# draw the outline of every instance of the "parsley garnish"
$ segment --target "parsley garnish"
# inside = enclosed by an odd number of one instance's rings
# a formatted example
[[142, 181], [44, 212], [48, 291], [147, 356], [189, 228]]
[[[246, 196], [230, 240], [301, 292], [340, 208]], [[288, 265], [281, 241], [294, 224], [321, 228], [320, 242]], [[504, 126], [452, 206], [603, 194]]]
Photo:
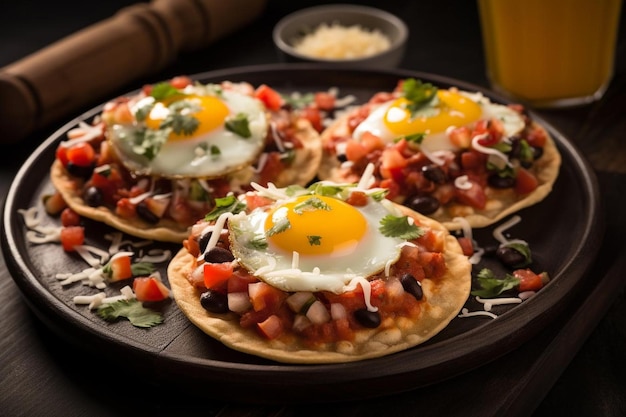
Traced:
[[180, 91], [167, 82], [161, 82], [163, 83], [158, 83], [154, 85], [151, 91], [150, 95], [154, 98], [159, 101], [169, 98], [176, 95], [181, 94]]
[[315, 235], [307, 235], [307, 240], [308, 238], [309, 245], [313, 246], [317, 246], [321, 245], [321, 236]]
[[278, 220], [279, 221], [274, 222], [274, 226], [266, 231], [265, 235], [267, 236], [265, 237], [270, 237], [276, 234], [283, 232], [287, 230], [291, 227], [291, 223], [289, 221], [287, 217], [283, 217]]
[[266, 249], [268, 246], [267, 239], [266, 241], [265, 235], [255, 235], [253, 238], [248, 241], [246, 245], [248, 248], [255, 249]]
[[420, 80], [417, 80], [413, 78], [408, 78], [402, 84], [402, 88], [405, 98], [411, 102], [407, 107], [413, 116], [418, 110], [419, 110], [431, 102], [435, 98], [438, 88], [429, 83], [424, 83]]
[[238, 200], [234, 195], [230, 195], [225, 197], [215, 199], [215, 206], [212, 211], [205, 215], [205, 220], [208, 221], [216, 220], [221, 214], [229, 212], [236, 214], [242, 211], [246, 208], [246, 205]]
[[300, 215], [307, 211], [323, 210], [327, 211], [331, 210], [330, 206], [324, 202], [324, 201], [317, 197], [312, 197], [296, 205], [293, 209], [295, 213]]
[[121, 300], [111, 303], [104, 304], [98, 307], [97, 314], [106, 321], [115, 321], [121, 317], [128, 319], [133, 326], [144, 328], [152, 327], [163, 322], [163, 316], [159, 313], [144, 307], [141, 302], [135, 299], [130, 300]]
[[336, 196], [341, 194], [348, 186], [329, 185], [319, 182], [313, 184], [308, 188], [312, 193], [324, 196]]
[[225, 125], [226, 129], [244, 138], [249, 138], [251, 135], [251, 133], [247, 116], [245, 113], [238, 113], [237, 115], [226, 120]]
[[133, 147], [133, 152], [136, 154], [141, 155], [150, 160], [154, 159], [160, 149], [167, 140], [170, 132], [163, 130], [156, 130], [144, 129], [136, 131], [135, 138], [134, 136], [135, 143]]
[[181, 100], [173, 103], [168, 106], [170, 112], [160, 124], [159, 129], [164, 130], [170, 128], [175, 133], [179, 135], [192, 135], [198, 127], [201, 122], [191, 114], [200, 110], [199, 106], [192, 102], [185, 100]]
[[374, 201], [379, 202], [383, 200], [386, 196], [387, 195], [389, 190], [387, 189], [381, 189], [381, 190], [370, 193], [369, 195]]
[[481, 289], [475, 289], [470, 293], [473, 295], [485, 298], [493, 298], [508, 290], [512, 289], [518, 286], [520, 282], [520, 280], [509, 274], [507, 274], [501, 278], [496, 277], [493, 271], [487, 268], [483, 268], [477, 275], [477, 281]]
[[419, 145], [424, 141], [422, 140], [426, 137], [426, 133], [415, 133], [413, 134], [407, 135], [399, 137], [394, 140], [396, 143], [403, 139], [404, 139], [410, 144], [415, 144]]
[[210, 154], [215, 157], [221, 155], [221, 151], [219, 147], [216, 145], [211, 145], [210, 150]]
[[381, 219], [379, 229], [382, 234], [388, 237], [395, 237], [407, 240], [415, 239], [420, 237], [425, 233], [422, 229], [413, 223], [409, 223], [409, 216], [400, 216], [400, 217], [389, 214]]
[[151, 274], [151, 273], [155, 271], [155, 267], [152, 263], [146, 262], [137, 262], [132, 264], [131, 265], [131, 271], [133, 276], [147, 276]]

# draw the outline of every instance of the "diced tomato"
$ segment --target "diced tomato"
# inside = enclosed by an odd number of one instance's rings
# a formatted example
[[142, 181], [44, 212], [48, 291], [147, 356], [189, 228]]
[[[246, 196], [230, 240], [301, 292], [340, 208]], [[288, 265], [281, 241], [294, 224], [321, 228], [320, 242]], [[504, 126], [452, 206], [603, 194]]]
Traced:
[[518, 167], [515, 184], [515, 190], [517, 194], [522, 195], [528, 194], [536, 189], [538, 185], [538, 181], [534, 174], [527, 170], [522, 167]]
[[326, 111], [330, 111], [334, 109], [336, 99], [334, 95], [330, 93], [326, 92], [316, 92], [314, 96], [314, 101], [316, 106], [321, 110]]
[[513, 276], [519, 279], [520, 283], [517, 289], [521, 292], [526, 291], [537, 291], [543, 287], [543, 282], [542, 278], [540, 274], [536, 274], [529, 269], [518, 269], [513, 272]]
[[70, 208], [71, 207], [66, 207], [61, 213], [61, 222], [62, 226], [66, 227], [71, 226], [80, 226], [80, 215]]
[[67, 149], [67, 157], [68, 161], [78, 166], [85, 167], [91, 165], [95, 160], [95, 152], [93, 148], [89, 143], [85, 142], [80, 142], [73, 145]]
[[115, 212], [119, 217], [126, 218], [132, 218], [137, 215], [136, 210], [136, 205], [132, 203], [128, 198], [120, 198], [117, 202]]
[[404, 177], [402, 170], [407, 166], [408, 162], [398, 150], [394, 148], [386, 148], [381, 155], [381, 160], [380, 173], [382, 177], [387, 179], [391, 178], [400, 184]]
[[159, 218], [162, 218], [166, 212], [168, 207], [171, 200], [168, 198], [157, 198], [149, 197], [144, 200], [144, 202], [149, 211]]
[[210, 289], [214, 289], [224, 287], [225, 290], [226, 281], [232, 276], [233, 272], [233, 268], [232, 264], [228, 262], [220, 263], [208, 263], [208, 262], [204, 264], [204, 282], [206, 287]]
[[535, 147], [544, 147], [547, 141], [547, 134], [543, 129], [539, 128], [535, 128], [530, 131], [526, 138], [529, 145]]
[[366, 130], [361, 136], [359, 140], [361, 144], [365, 147], [366, 152], [369, 153], [375, 150], [381, 150], [385, 148], [385, 143], [382, 138]]
[[420, 252], [418, 256], [419, 262], [422, 266], [427, 277], [432, 279], [433, 278], [438, 278], [444, 275], [447, 269], [444, 257], [442, 253], [438, 252]]
[[501, 127], [503, 126], [497, 124], [495, 120], [482, 119], [477, 122], [474, 128], [473, 133], [474, 136], [479, 135], [484, 135], [486, 136], [478, 140], [478, 144], [485, 146], [492, 146], [496, 144], [500, 141], [501, 135]]
[[260, 281], [260, 282], [251, 283], [248, 287], [248, 291], [253, 308], [256, 311], [266, 310], [273, 311], [277, 311], [286, 297], [286, 293], [264, 282]]
[[473, 244], [470, 238], [466, 237], [458, 237], [457, 239], [461, 247], [462, 251], [465, 256], [472, 256], [474, 252], [473, 245]]
[[68, 148], [63, 144], [61, 144], [57, 147], [55, 155], [56, 159], [60, 161], [61, 162], [63, 166], [67, 166], [68, 160], [67, 154], [67, 150]]
[[75, 250], [75, 246], [83, 244], [85, 236], [84, 232], [84, 228], [80, 226], [71, 226], [67, 227], [62, 227], [60, 234], [60, 238], [63, 249], [68, 252], [71, 252]]
[[282, 322], [279, 317], [275, 315], [272, 315], [262, 322], [258, 323], [258, 328], [263, 336], [270, 340], [275, 339], [281, 335], [284, 331], [283, 327]]
[[355, 140], [350, 140], [346, 142], [345, 154], [347, 159], [352, 162], [356, 162], [363, 158], [368, 154], [367, 150], [363, 144]]
[[268, 109], [275, 111], [280, 109], [284, 101], [281, 95], [275, 90], [265, 84], [261, 84], [256, 90], [254, 94], [257, 99], [261, 100]]
[[433, 252], [442, 252], [444, 248], [444, 234], [440, 232], [435, 232], [433, 229], [427, 228], [422, 236], [417, 239], [417, 243], [424, 247], [425, 250]]
[[473, 150], [471, 150], [461, 153], [461, 164], [464, 169], [476, 169], [480, 168], [484, 166], [486, 161], [486, 155]]
[[260, 196], [257, 194], [246, 194], [245, 197], [247, 207], [251, 211], [259, 207], [263, 207], [272, 204], [273, 200], [266, 197]]
[[353, 191], [348, 197], [345, 201], [349, 204], [356, 207], [361, 207], [367, 205], [368, 201], [368, 196], [364, 192], [358, 191]]
[[109, 277], [112, 282], [115, 282], [127, 279], [132, 278], [131, 257], [126, 255], [116, 257], [109, 262], [108, 265], [110, 269], [110, 277]]
[[134, 279], [133, 284], [133, 290], [137, 299], [138, 300], [144, 302], [154, 302], [161, 301], [169, 297], [169, 289], [158, 279], [154, 277], [139, 277]]
[[312, 126], [316, 131], [321, 132], [324, 128], [322, 122], [322, 116], [319, 109], [310, 107], [307, 107], [300, 110], [300, 116], [310, 122]]
[[471, 144], [471, 134], [470, 129], [466, 126], [463, 126], [452, 129], [448, 134], [449, 138], [451, 142], [455, 145], [460, 148], [465, 149], [469, 148]]
[[486, 205], [487, 198], [484, 189], [476, 181], [468, 180], [472, 184], [471, 188], [467, 189], [455, 188], [455, 197], [460, 203], [465, 204], [478, 209], [484, 209]]
[[130, 124], [134, 122], [135, 118], [129, 106], [128, 102], [121, 102], [114, 108], [113, 116], [115, 123], [124, 124]]
[[250, 283], [258, 282], [258, 279], [251, 275], [243, 272], [235, 271], [231, 277], [228, 281], [227, 289], [229, 293], [234, 292], [248, 292], [248, 287]]
[[182, 89], [192, 84], [192, 81], [190, 77], [186, 76], [177, 76], [172, 78], [169, 82], [173, 87], [178, 89]]

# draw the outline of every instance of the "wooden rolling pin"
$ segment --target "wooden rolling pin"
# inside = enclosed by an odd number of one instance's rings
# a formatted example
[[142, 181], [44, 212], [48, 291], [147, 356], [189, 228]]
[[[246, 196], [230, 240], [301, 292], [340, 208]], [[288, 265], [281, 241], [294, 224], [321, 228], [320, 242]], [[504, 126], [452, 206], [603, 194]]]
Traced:
[[98, 99], [102, 99], [131, 81], [155, 72], [174, 61], [179, 53], [197, 50], [251, 22], [264, 10], [266, 0], [153, 0], [149, 3], [140, 3], [122, 9], [112, 17], [86, 28], [16, 62], [0, 69], [0, 143], [15, 142], [32, 132], [56, 122]]

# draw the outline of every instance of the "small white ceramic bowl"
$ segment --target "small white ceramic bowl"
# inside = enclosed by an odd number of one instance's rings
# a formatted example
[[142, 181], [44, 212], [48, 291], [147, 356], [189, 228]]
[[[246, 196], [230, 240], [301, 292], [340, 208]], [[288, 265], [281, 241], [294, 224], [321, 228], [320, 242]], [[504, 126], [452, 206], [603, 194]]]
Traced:
[[[273, 31], [273, 40], [283, 59], [288, 62], [314, 62], [346, 67], [367, 67], [390, 68], [398, 67], [403, 59], [405, 47], [408, 37], [408, 27], [400, 18], [388, 12], [375, 8], [365, 6], [342, 4], [333, 4], [308, 8], [297, 11], [286, 16], [277, 23]], [[344, 27], [351, 27], [356, 25], [368, 31], [377, 30], [389, 39], [390, 45], [388, 49], [368, 57], [348, 59], [337, 59], [319, 58], [299, 53], [294, 47], [294, 43], [305, 35], [314, 31], [322, 24], [330, 25], [337, 24]]]

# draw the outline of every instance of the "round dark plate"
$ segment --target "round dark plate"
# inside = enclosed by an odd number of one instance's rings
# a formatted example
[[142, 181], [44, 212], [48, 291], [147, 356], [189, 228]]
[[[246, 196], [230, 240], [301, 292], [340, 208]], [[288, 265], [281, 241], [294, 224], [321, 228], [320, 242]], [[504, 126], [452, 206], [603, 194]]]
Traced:
[[[191, 389], [199, 386], [204, 395], [242, 401], [241, 392], [245, 392], [245, 400], [269, 402], [324, 401], [357, 399], [400, 392], [438, 382], [480, 366], [516, 348], [547, 326], [570, 301], [585, 280], [593, 278], [585, 274], [596, 255], [603, 232], [599, 209], [599, 196], [595, 176], [577, 149], [553, 127], [533, 115], [553, 136], [562, 155], [563, 164], [553, 191], [543, 202], [519, 212], [523, 221], [509, 230], [511, 236], [528, 241], [533, 251], [535, 271], [547, 271], [553, 279], [535, 296], [519, 305], [494, 308], [497, 319], [483, 317], [455, 318], [446, 329], [425, 344], [387, 357], [352, 363], [321, 365], [292, 365], [277, 363], [231, 350], [204, 334], [189, 322], [172, 301], [156, 306], [164, 313], [164, 324], [146, 330], [134, 327], [126, 320], [108, 324], [83, 306], [75, 306], [72, 301], [74, 295], [95, 293], [94, 289], [77, 284], [62, 288], [55, 277], [58, 272], [77, 272], [85, 268], [84, 261], [64, 252], [58, 244], [33, 245], [26, 240], [26, 229], [18, 210], [41, 205], [42, 196], [52, 191], [48, 174], [58, 142], [65, 139], [66, 132], [83, 120], [88, 121], [100, 111], [98, 107], [70, 122], [45, 141], [26, 162], [17, 175], [6, 199], [3, 221], [3, 252], [9, 268], [27, 303], [42, 320], [60, 334], [95, 354], [111, 357], [159, 384]], [[481, 91], [496, 102], [507, 103], [505, 99], [479, 87], [464, 82], [430, 74], [398, 70], [388, 71], [336, 69], [307, 64], [246, 67], [199, 74], [193, 78], [203, 82], [246, 81], [256, 85], [265, 83], [283, 92], [314, 92], [336, 86], [340, 88], [340, 96], [353, 94], [362, 102], [378, 91], [388, 91], [394, 88], [399, 79], [413, 77], [444, 87], [453, 86], [472, 91]], [[103, 236], [113, 230], [105, 226], [87, 221], [87, 243], [105, 248], [110, 244]], [[494, 242], [493, 227], [475, 230], [475, 239], [483, 246]], [[482, 307], [471, 297], [465, 305], [471, 312]], [[178, 250], [179, 245], [154, 243], [154, 247]], [[506, 272], [495, 263], [490, 265], [498, 274]], [[58, 219], [47, 218], [47, 222], [58, 225]]]

